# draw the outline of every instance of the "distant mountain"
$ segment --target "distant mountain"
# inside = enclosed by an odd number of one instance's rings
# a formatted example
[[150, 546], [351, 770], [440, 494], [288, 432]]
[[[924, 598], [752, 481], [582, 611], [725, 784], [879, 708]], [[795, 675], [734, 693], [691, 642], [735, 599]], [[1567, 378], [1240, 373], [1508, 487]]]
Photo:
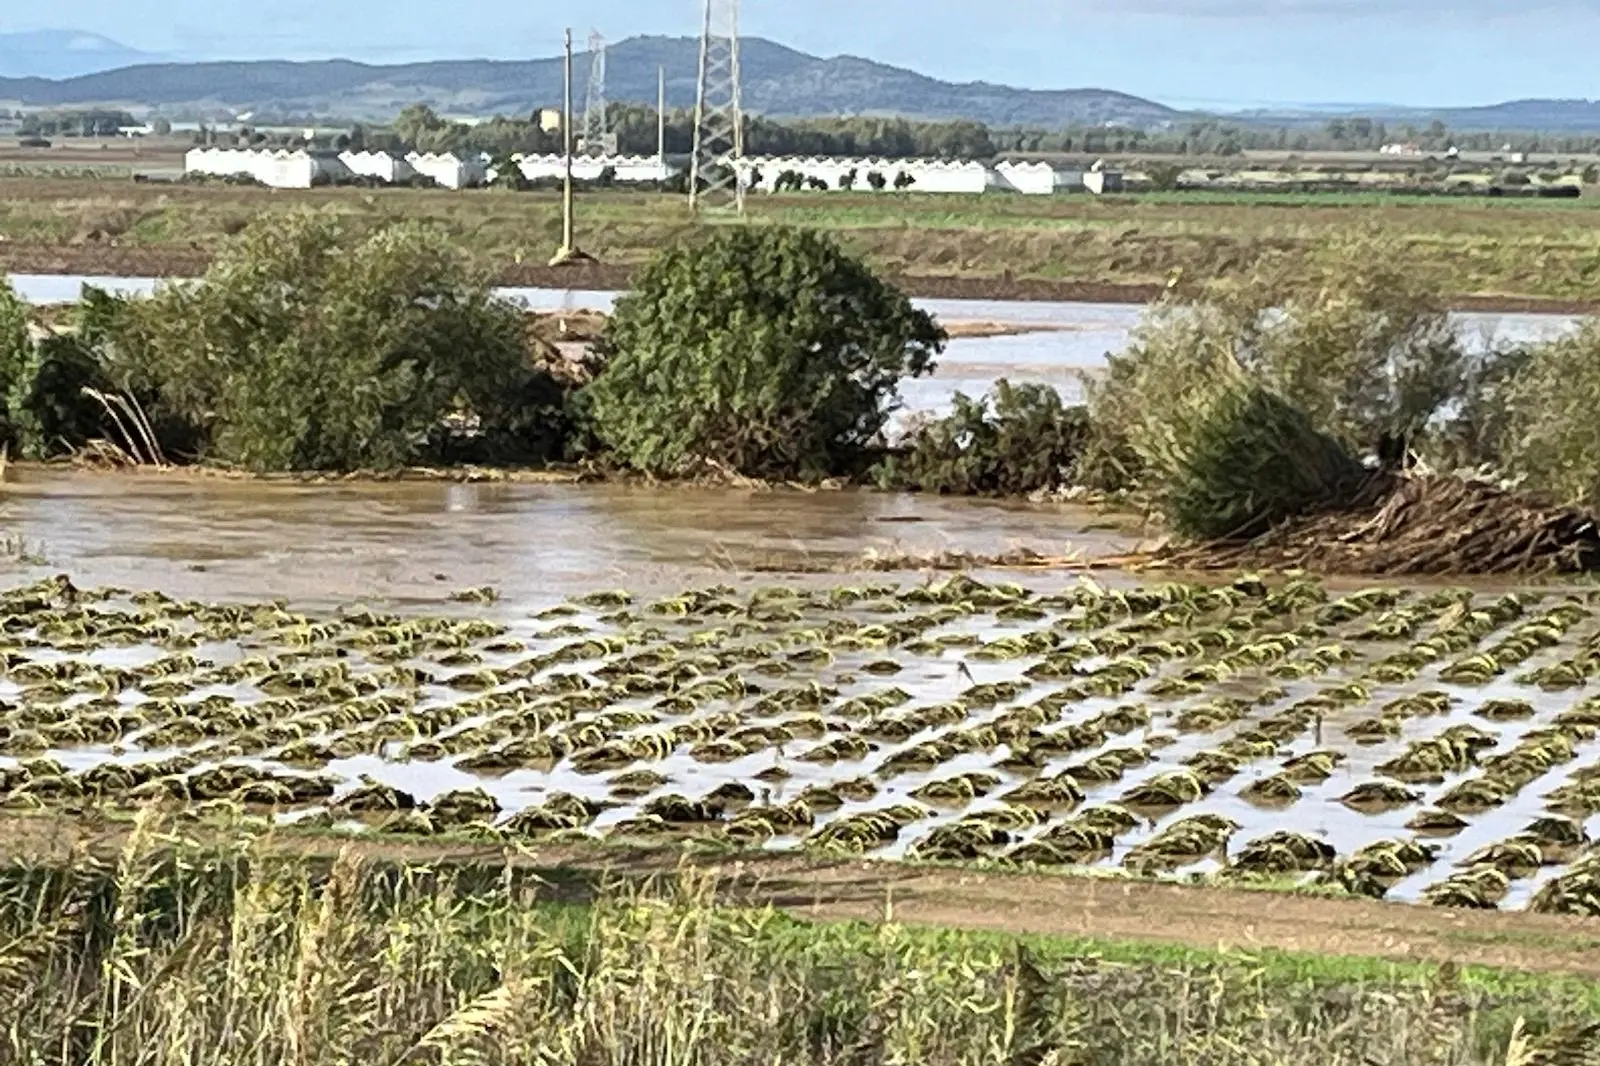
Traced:
[[[407, 104], [421, 101], [450, 115], [516, 114], [559, 103], [562, 92], [562, 60], [553, 58], [527, 61], [448, 61], [382, 66], [347, 61], [152, 63], [53, 80], [42, 77], [0, 78], [0, 98], [34, 108], [112, 104], [177, 111], [257, 111], [385, 120]], [[1181, 117], [1181, 112], [1134, 96], [1101, 89], [1039, 91], [981, 83], [955, 84], [857, 57], [820, 58], [753, 37], [742, 42], [743, 96], [747, 109], [779, 118], [866, 114], [926, 119], [966, 118], [997, 125], [1057, 126], [1085, 122], [1153, 126]], [[640, 37], [613, 44], [607, 55], [607, 87], [610, 100], [655, 102], [658, 67], [666, 70], [669, 105], [693, 106], [699, 41], [688, 38]], [[584, 53], [574, 59], [580, 106], [591, 57]]]
[[1586, 132], [1600, 130], [1600, 100], [1569, 100], [1532, 99], [1513, 101], [1490, 106], [1443, 110], [1422, 116], [1429, 120], [1437, 118], [1452, 129], [1467, 130], [1534, 130], [1556, 132]]
[[30, 32], [0, 33], [0, 81], [10, 78], [68, 79], [129, 66], [161, 58], [126, 46], [98, 34], [67, 30], [44, 30]]
[[[563, 91], [560, 57], [521, 61], [474, 60], [375, 65], [343, 60], [164, 63], [101, 36], [63, 31], [0, 35], [0, 104], [42, 108], [106, 105], [208, 115], [245, 112], [386, 120], [410, 103], [423, 102], [450, 116], [515, 115], [558, 104]], [[758, 37], [742, 41], [743, 94], [747, 110], [779, 118], [889, 114], [916, 119], [972, 119], [996, 126], [1056, 127], [1084, 123], [1155, 128], [1201, 115], [1105, 89], [1030, 90], [985, 83], [953, 83], [851, 55], [821, 59]], [[1235, 121], [1277, 125], [1319, 125], [1342, 114], [1420, 125], [1437, 119], [1458, 130], [1600, 131], [1600, 100], [1523, 100], [1482, 107], [1431, 110], [1380, 104], [1327, 104], [1253, 108], [1227, 116]], [[691, 38], [637, 37], [612, 45], [606, 58], [610, 100], [655, 103], [658, 68], [666, 71], [669, 105], [693, 106], [699, 41]], [[575, 57], [578, 104], [581, 108], [591, 58], [587, 53]]]
[[1422, 108], [1383, 104], [1319, 104], [1253, 108], [1229, 113], [1228, 118], [1252, 124], [1298, 126], [1320, 126], [1335, 118], [1361, 116], [1393, 125], [1406, 124], [1424, 126], [1437, 119], [1453, 130], [1465, 132], [1506, 131], [1536, 131], [1554, 133], [1587, 133], [1600, 131], [1600, 100], [1527, 99], [1483, 106], [1459, 108]]

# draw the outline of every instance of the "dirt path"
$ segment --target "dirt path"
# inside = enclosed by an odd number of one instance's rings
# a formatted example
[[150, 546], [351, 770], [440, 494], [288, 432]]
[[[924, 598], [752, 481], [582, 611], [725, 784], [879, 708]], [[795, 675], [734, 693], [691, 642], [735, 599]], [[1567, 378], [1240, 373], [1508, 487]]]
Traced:
[[[582, 900], [607, 881], [672, 875], [684, 863], [717, 875], [729, 900], [774, 905], [802, 919], [879, 921], [889, 914], [900, 922], [969, 930], [1156, 942], [1213, 950], [1276, 950], [1409, 961], [1426, 961], [1600, 977], [1600, 921], [1535, 914], [1468, 911], [1205, 886], [1186, 886], [1096, 877], [977, 871], [870, 861], [824, 861], [788, 854], [686, 859], [675, 852], [604, 847], [508, 847], [442, 842], [345, 841], [284, 833], [267, 845], [277, 854], [330, 860], [348, 846], [375, 861], [510, 864], [536, 872], [559, 898]], [[58, 861], [85, 853], [113, 856], [126, 838], [127, 826], [34, 815], [0, 815], [0, 860]]]

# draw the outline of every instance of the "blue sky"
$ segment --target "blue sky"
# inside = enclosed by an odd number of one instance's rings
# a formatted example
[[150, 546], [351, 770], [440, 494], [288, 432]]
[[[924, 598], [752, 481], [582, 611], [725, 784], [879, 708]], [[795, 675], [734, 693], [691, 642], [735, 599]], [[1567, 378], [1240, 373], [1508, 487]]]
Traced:
[[[1522, 97], [1600, 97], [1600, 0], [744, 0], [744, 30], [820, 54], [852, 53], [917, 69], [942, 78], [1055, 88], [1093, 86], [1118, 89], [1180, 105], [1243, 106], [1266, 102], [1376, 102], [1459, 106]], [[429, 0], [53, 0], [47, 5], [5, 4], [0, 31], [54, 27], [93, 30], [139, 48], [191, 58], [314, 58], [341, 56], [377, 61], [486, 56], [506, 58], [554, 54], [564, 21], [572, 20], [582, 39], [592, 25], [613, 40], [639, 33], [693, 34], [698, 26], [698, 0]]]

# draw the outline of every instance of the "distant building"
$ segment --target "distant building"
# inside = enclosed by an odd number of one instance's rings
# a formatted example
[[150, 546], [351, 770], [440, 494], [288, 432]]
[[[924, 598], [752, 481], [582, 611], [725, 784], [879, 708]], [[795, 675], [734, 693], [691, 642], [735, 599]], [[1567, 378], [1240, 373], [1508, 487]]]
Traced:
[[1390, 143], [1382, 145], [1379, 150], [1379, 154], [1398, 156], [1419, 156], [1423, 154], [1420, 146], [1412, 142], [1402, 142], [1398, 143]]
[[379, 180], [389, 184], [403, 183], [415, 176], [416, 171], [407, 160], [392, 153], [371, 151], [353, 152], [347, 151], [340, 154], [339, 159], [353, 176]]
[[[573, 177], [580, 181], [597, 181], [609, 168], [612, 180], [620, 184], [652, 184], [668, 182], [682, 169], [655, 156], [627, 156], [617, 155], [583, 156], [573, 155]], [[516, 161], [523, 176], [530, 182], [564, 177], [566, 169], [564, 156], [552, 154], [540, 156], [517, 156]]]
[[1080, 169], [1062, 168], [1046, 162], [1030, 162], [1005, 160], [994, 168], [995, 180], [991, 187], [1002, 191], [1013, 191], [1029, 195], [1050, 195], [1066, 192], [1077, 192], [1084, 189], [1084, 172]]
[[351, 173], [338, 156], [328, 152], [314, 152], [303, 150], [277, 151], [225, 148], [194, 148], [185, 155], [185, 173], [219, 177], [245, 177], [272, 188], [302, 189], [319, 185], [336, 183], [349, 177]]
[[1083, 187], [1095, 195], [1113, 194], [1123, 192], [1125, 187], [1124, 176], [1120, 171], [1102, 169], [1093, 169], [1083, 174]]
[[541, 131], [547, 133], [553, 133], [561, 130], [563, 122], [563, 115], [559, 109], [545, 108], [538, 111], [538, 123]]
[[455, 189], [480, 186], [486, 183], [488, 170], [486, 161], [479, 155], [458, 156], [452, 153], [437, 154], [412, 152], [405, 160], [417, 174], [431, 179], [441, 187]]

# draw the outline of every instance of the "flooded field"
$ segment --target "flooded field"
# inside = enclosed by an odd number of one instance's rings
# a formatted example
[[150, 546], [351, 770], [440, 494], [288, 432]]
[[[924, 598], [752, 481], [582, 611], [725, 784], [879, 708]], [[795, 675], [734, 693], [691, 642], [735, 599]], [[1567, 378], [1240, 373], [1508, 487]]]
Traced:
[[438, 604], [450, 588], [495, 583], [509, 612], [541, 609], [604, 584], [664, 593], [693, 581], [750, 580], [752, 569], [848, 568], [866, 555], [927, 556], [951, 551], [990, 556], [1022, 549], [1053, 557], [1121, 553], [1135, 546], [1138, 520], [1077, 506], [846, 491], [813, 492], [567, 484], [416, 482], [278, 482], [180, 474], [116, 475], [13, 467], [0, 491], [0, 528], [10, 543], [8, 568], [18, 579], [65, 572], [86, 583], [159, 588], [175, 596], [204, 599], [289, 599], [296, 607], [326, 609], [358, 599], [395, 607]]
[[1012, 582], [958, 576], [820, 583], [725, 581], [647, 593], [596, 574], [587, 593], [513, 606], [489, 589], [457, 590], [448, 607], [401, 611], [359, 605], [302, 613], [280, 603], [196, 600], [46, 581], [0, 599], [0, 791], [13, 809], [176, 802], [241, 806], [320, 826], [427, 835], [451, 830], [524, 839], [699, 840], [703, 845], [1131, 870], [1139, 874], [1212, 873], [1221, 878], [1326, 881], [1363, 894], [1455, 906], [1590, 912], [1600, 885], [1600, 857], [1588, 840], [1600, 805], [1600, 702], [1581, 693], [1600, 668], [1600, 626], [1589, 594], [1368, 590], [1335, 597], [1313, 581], [1113, 588], [1061, 573]]
[[[957, 390], [972, 396], [983, 395], [999, 377], [1054, 385], [1069, 401], [1081, 400], [1083, 376], [1104, 366], [1106, 353], [1123, 350], [1146, 308], [1136, 304], [920, 299], [913, 302], [946, 323], [993, 323], [1025, 330], [1010, 336], [956, 338], [951, 342], [934, 376], [902, 384], [907, 413], [944, 414]], [[1455, 315], [1470, 348], [1545, 340], [1572, 328], [1577, 318], [1569, 315], [1465, 312]], [[40, 304], [74, 301], [84, 283], [128, 294], [149, 293], [158, 283], [157, 279], [39, 275], [19, 275], [11, 279], [24, 298]], [[537, 312], [610, 311], [618, 293], [605, 291], [508, 288], [501, 291]]]

